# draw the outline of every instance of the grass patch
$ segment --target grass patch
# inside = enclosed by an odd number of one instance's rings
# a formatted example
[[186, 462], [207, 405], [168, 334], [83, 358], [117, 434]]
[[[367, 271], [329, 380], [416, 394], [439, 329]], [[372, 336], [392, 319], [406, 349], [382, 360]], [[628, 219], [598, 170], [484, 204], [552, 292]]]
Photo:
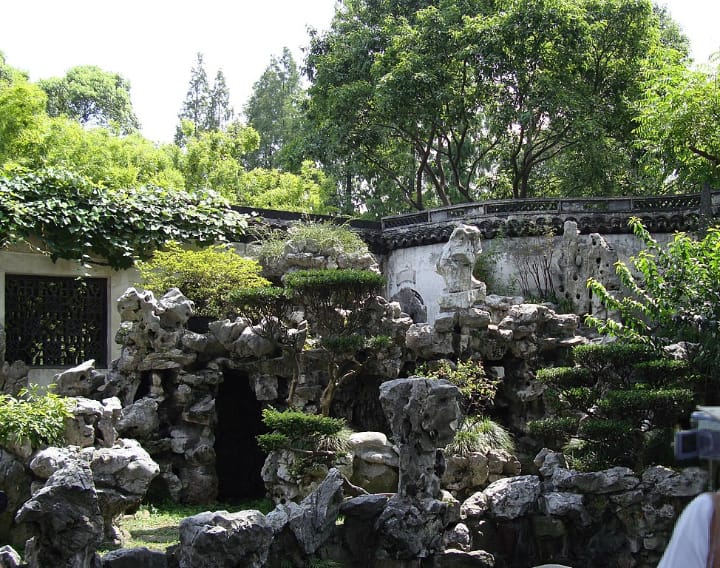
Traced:
[[236, 503], [238, 504], [217, 503], [206, 505], [181, 505], [173, 503], [153, 504], [142, 504], [134, 515], [125, 515], [120, 522], [120, 528], [128, 537], [122, 545], [126, 548], [145, 547], [152, 550], [164, 551], [170, 546], [179, 543], [179, 524], [183, 519], [205, 511], [217, 511], [224, 510], [231, 512], [255, 509], [265, 514], [272, 510], [274, 506], [270, 500], [265, 499]]

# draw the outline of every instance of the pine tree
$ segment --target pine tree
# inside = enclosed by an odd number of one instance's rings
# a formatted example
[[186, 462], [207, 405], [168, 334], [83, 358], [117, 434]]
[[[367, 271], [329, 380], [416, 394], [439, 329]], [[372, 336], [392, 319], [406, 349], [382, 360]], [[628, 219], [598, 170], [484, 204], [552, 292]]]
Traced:
[[184, 121], [189, 121], [193, 123], [196, 133], [203, 130], [207, 120], [210, 103], [210, 92], [202, 54], [197, 52], [197, 60], [195, 65], [191, 71], [191, 76], [187, 93], [180, 112], [178, 116], [180, 122], [176, 130], [175, 143], [183, 147], [189, 134], [183, 124]]
[[218, 69], [213, 86], [209, 94], [209, 100], [208, 113], [206, 119], [205, 130], [216, 131], [220, 131], [225, 130], [232, 119], [234, 114], [232, 107], [230, 105], [230, 96], [223, 71]]

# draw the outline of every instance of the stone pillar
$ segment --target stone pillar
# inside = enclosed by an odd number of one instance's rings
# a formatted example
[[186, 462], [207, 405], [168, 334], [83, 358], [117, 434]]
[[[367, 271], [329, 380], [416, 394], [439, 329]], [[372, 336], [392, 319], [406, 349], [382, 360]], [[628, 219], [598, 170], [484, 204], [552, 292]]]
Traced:
[[473, 271], [477, 257], [482, 251], [481, 241], [482, 233], [477, 227], [464, 225], [454, 229], [449, 240], [444, 247], [436, 266], [437, 273], [441, 275], [445, 281], [447, 293], [438, 299], [441, 311], [450, 311], [469, 308], [485, 299], [486, 291], [485, 284], [473, 278]]
[[444, 471], [444, 459], [440, 449], [454, 439], [461, 417], [458, 399], [460, 394], [458, 388], [447, 381], [418, 378], [409, 378], [384, 382], [380, 388], [380, 401], [391, 428], [393, 439], [399, 449], [399, 482], [397, 495], [390, 499], [376, 525], [380, 540], [378, 560], [398, 560], [428, 557], [442, 549], [442, 537], [445, 527], [454, 520], [447, 504], [440, 500], [440, 480]]

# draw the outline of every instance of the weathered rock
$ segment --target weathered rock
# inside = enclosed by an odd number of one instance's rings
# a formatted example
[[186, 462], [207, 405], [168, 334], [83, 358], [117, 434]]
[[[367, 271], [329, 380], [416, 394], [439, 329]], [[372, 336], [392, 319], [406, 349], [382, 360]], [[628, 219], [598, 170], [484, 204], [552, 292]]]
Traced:
[[81, 397], [90, 397], [104, 382], [104, 375], [95, 371], [95, 361], [92, 358], [84, 363], [55, 375], [54, 380], [55, 388], [54, 392], [60, 396]]
[[353, 457], [353, 473], [351, 479], [352, 483], [361, 487], [370, 493], [384, 493], [393, 492], [397, 489], [398, 481], [398, 470], [399, 460], [398, 453], [388, 441], [386, 436], [380, 432], [359, 432], [351, 435], [349, 441]]
[[109, 448], [114, 444], [117, 438], [116, 424], [121, 412], [120, 400], [114, 397], [99, 401], [81, 397], [76, 397], [76, 403], [72, 411], [73, 417], [65, 420], [65, 427], [64, 436], [67, 444], [82, 447], [90, 447], [94, 445], [101, 445]]
[[20, 556], [10, 545], [4, 545], [0, 547], [0, 568], [20, 568], [22, 565], [22, 560]]
[[77, 461], [68, 464], [50, 477], [43, 488], [36, 492], [19, 510], [16, 517], [18, 523], [29, 524], [34, 537], [28, 541], [26, 549], [26, 560], [31, 568], [46, 568], [50, 566], [60, 568], [95, 568], [101, 563], [95, 551], [102, 541], [103, 531], [103, 523], [89, 465]]
[[473, 270], [477, 256], [482, 250], [481, 240], [483, 235], [478, 228], [473, 226], [462, 226], [454, 229], [448, 241], [444, 247], [436, 266], [436, 271], [444, 278], [447, 292], [452, 293], [462, 292], [479, 288], [484, 285], [473, 277]]
[[707, 486], [707, 470], [695, 467], [691, 468], [686, 468], [678, 472], [659, 466], [647, 469], [643, 474], [642, 479], [643, 483], [653, 483], [655, 491], [659, 494], [666, 497], [692, 497], [702, 492]]
[[29, 384], [28, 375], [30, 369], [26, 363], [22, 361], [15, 361], [11, 363], [0, 360], [0, 383], [2, 383], [2, 393], [17, 396], [21, 390], [27, 388]]
[[456, 549], [448, 549], [433, 557], [433, 568], [493, 568], [495, 565], [495, 560], [492, 554], [481, 550], [474, 550], [468, 552]]
[[127, 549], [123, 548], [111, 551], [102, 557], [102, 568], [168, 568], [168, 563], [167, 558], [165, 553], [157, 550], [151, 550], [145, 547]]
[[231, 514], [226, 511], [206, 512], [184, 519], [180, 524], [179, 568], [226, 568], [230, 566], [242, 566], [248, 568], [262, 568], [267, 558], [273, 536], [273, 530], [264, 515], [258, 511], [250, 510]]
[[490, 515], [496, 518], [510, 520], [518, 518], [535, 509], [537, 500], [541, 493], [541, 484], [539, 478], [535, 476], [521, 476], [512, 478], [504, 478], [494, 482], [483, 491], [488, 498]]
[[459, 507], [454, 507], [440, 500], [440, 480], [444, 467], [442, 452], [437, 449], [446, 445], [453, 439], [461, 416], [458, 404], [459, 389], [447, 381], [411, 378], [384, 382], [380, 388], [380, 400], [399, 451], [400, 476], [397, 495], [389, 500], [375, 525], [379, 541], [377, 559], [416, 559], [430, 556], [443, 549], [442, 533], [448, 525], [459, 520]]
[[150, 398], [143, 398], [130, 405], [123, 408], [117, 425], [117, 430], [120, 435], [133, 438], [144, 438], [158, 431], [160, 423], [158, 413], [158, 402]]
[[7, 505], [4, 511], [0, 511], [0, 542], [10, 543], [16, 546], [24, 544], [24, 535], [16, 535], [16, 528], [13, 523], [15, 513], [30, 496], [31, 479], [21, 461], [14, 455], [4, 449], [0, 448], [0, 490], [6, 494], [7, 500]]
[[459, 389], [447, 381], [416, 378], [390, 380], [380, 386], [380, 400], [393, 434], [393, 439], [398, 446], [400, 474], [398, 491], [399, 497], [422, 498], [436, 498], [439, 492], [441, 471], [437, 470], [437, 448], [446, 446], [453, 438], [457, 429], [461, 415], [458, 403]]
[[447, 549], [454, 549], [466, 552], [470, 551], [472, 546], [472, 535], [469, 528], [464, 523], [459, 523], [451, 529], [447, 531], [444, 536], [444, 547]]
[[298, 505], [292, 503], [288, 504], [288, 524], [300, 545], [306, 554], [313, 554], [329, 537], [335, 525], [343, 499], [343, 477], [339, 470], [333, 468], [329, 471], [327, 476], [314, 492], [307, 497]]

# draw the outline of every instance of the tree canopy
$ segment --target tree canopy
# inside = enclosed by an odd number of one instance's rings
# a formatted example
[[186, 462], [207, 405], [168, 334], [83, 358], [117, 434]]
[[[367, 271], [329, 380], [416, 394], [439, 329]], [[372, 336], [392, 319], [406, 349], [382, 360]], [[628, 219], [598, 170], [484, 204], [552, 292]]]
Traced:
[[[557, 179], [569, 156], [582, 157], [575, 165], [593, 172], [606, 163], [607, 150], [623, 153], [622, 167], [612, 169], [619, 174], [632, 168], [631, 136], [637, 109], [632, 105], [640, 96], [643, 64], [658, 50], [670, 49], [671, 40], [649, 0], [460, 0], [379, 2], [360, 0], [345, 3], [336, 13], [329, 32], [313, 35], [306, 63], [311, 85], [309, 89], [309, 117], [325, 145], [320, 158], [363, 180], [355, 185], [385, 198], [373, 202], [396, 204], [398, 195], [407, 206], [417, 208], [494, 197], [528, 197], [569, 188]], [[627, 182], [632, 173], [597, 187]]]
[[140, 124], [133, 110], [130, 94], [130, 82], [119, 74], [105, 71], [95, 66], [78, 66], [70, 69], [65, 77], [44, 79], [38, 82], [38, 86], [47, 94], [47, 111], [49, 116], [54, 117], [64, 116], [72, 118], [85, 125], [116, 129], [124, 135], [139, 130]]

